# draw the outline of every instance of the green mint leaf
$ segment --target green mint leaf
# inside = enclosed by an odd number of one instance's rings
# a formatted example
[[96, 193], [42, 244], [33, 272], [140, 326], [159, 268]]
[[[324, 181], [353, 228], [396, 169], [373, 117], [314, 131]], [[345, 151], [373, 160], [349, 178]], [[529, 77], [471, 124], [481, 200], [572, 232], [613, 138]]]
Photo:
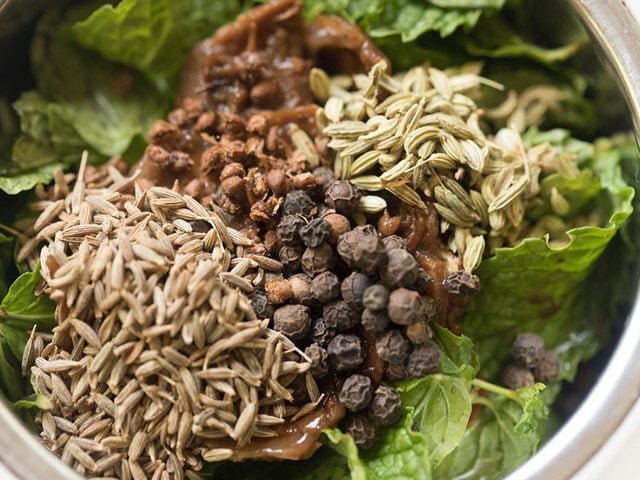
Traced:
[[54, 314], [55, 310], [55, 303], [45, 294], [36, 294], [36, 289], [41, 280], [38, 266], [33, 272], [24, 273], [17, 278], [0, 304], [0, 321], [4, 324], [26, 331], [37, 325], [39, 331], [49, 331], [55, 324]]

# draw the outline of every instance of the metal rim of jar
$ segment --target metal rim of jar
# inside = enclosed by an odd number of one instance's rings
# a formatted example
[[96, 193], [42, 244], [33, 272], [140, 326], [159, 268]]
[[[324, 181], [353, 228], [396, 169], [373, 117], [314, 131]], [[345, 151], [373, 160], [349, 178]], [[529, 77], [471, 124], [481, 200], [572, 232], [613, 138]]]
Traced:
[[[588, 462], [620, 425], [640, 396], [640, 335], [640, 303], [636, 303], [627, 320], [627, 325], [605, 371], [584, 402], [548, 443], [528, 461], [507, 477], [507, 480], [559, 480], [569, 478]], [[609, 68], [626, 100], [636, 133], [640, 135], [640, 57], [636, 56], [640, 48], [640, 27], [622, 2], [612, 2], [597, 0], [565, 0], [579, 16], [601, 54], [603, 61]], [[73, 480], [82, 478], [70, 469], [38, 442], [37, 438], [27, 429], [5, 401], [0, 401], [0, 424], [4, 433], [0, 436], [0, 460], [18, 479], [45, 478], [52, 480]], [[0, 7], [4, 7], [9, 1], [0, 0]]]

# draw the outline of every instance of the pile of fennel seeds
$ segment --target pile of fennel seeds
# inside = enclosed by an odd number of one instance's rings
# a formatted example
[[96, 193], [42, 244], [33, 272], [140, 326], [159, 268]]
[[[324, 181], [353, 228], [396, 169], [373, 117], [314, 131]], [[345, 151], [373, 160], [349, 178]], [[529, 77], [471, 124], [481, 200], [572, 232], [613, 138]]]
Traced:
[[[86, 155], [74, 185], [68, 184], [69, 176], [56, 174], [56, 183], [34, 207], [42, 211], [34, 226], [35, 240], [25, 245], [21, 254], [24, 258], [42, 242], [46, 242], [39, 255], [46, 291], [57, 304], [57, 324], [51, 342], [44, 347], [34, 334], [26, 347], [24, 363], [28, 365], [39, 390], [51, 401], [52, 409], [38, 413], [42, 442], [77, 471], [90, 477], [182, 479], [185, 470], [198, 470], [205, 461], [221, 460], [232, 456], [232, 449], [216, 447], [218, 440], [232, 438], [239, 447], [257, 437], [275, 436], [274, 426], [312, 411], [323, 398], [308, 371], [310, 364], [290, 340], [267, 327], [268, 320], [258, 320], [245, 294], [261, 283], [266, 271], [278, 271], [282, 266], [275, 260], [243, 253], [250, 242], [241, 233], [226, 225], [218, 214], [174, 190], [158, 187], [142, 192], [135, 188], [135, 179], [123, 177], [113, 166], [85, 181]], [[301, 375], [307, 381], [309, 402], [300, 408], [292, 406], [289, 386]]]
[[[317, 111], [317, 121], [330, 141], [328, 145], [337, 152], [336, 175], [373, 194], [368, 196], [368, 203], [382, 210], [387, 206], [384, 197], [374, 197], [379, 192], [385, 191], [412, 205], [421, 206], [425, 197], [431, 199], [441, 218], [441, 233], [449, 232], [449, 248], [463, 257], [464, 270], [472, 271], [479, 266], [486, 248], [492, 254], [498, 247], [517, 244], [521, 239], [550, 233], [552, 242], [562, 244], [571, 222], [571, 205], [554, 186], [549, 199], [552, 213], [531, 222], [526, 215], [529, 210], [542, 204], [540, 181], [542, 177], [556, 173], [572, 179], [580, 174], [575, 155], [562, 152], [546, 143], [532, 147], [522, 140], [520, 132], [530, 126], [539, 124], [547, 111], [557, 108], [562, 99], [561, 91], [551, 86], [532, 87], [519, 96], [511, 91], [504, 105], [486, 112], [476, 104], [481, 86], [502, 89], [501, 85], [480, 76], [479, 64], [472, 64], [444, 72], [424, 64], [391, 76], [386, 73], [386, 64], [379, 63], [366, 75], [329, 77], [323, 70], [313, 69], [310, 74], [310, 85], [315, 96], [325, 106]], [[493, 134], [484, 121], [484, 117], [508, 125]], [[598, 224], [598, 218], [579, 219], [578, 224]]]

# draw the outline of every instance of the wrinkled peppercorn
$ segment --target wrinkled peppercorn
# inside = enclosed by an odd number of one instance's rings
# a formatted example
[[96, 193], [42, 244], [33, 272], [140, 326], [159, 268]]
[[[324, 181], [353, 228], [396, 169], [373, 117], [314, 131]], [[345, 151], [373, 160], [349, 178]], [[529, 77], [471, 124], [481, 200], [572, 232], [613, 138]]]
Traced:
[[307, 247], [302, 257], [302, 268], [304, 272], [311, 277], [313, 277], [323, 272], [330, 270], [334, 266], [335, 262], [334, 252], [328, 244], [324, 244], [318, 247]]
[[373, 310], [380, 310], [384, 309], [387, 305], [389, 292], [388, 292], [387, 288], [380, 284], [376, 284], [369, 287], [364, 291], [363, 298], [363, 306], [368, 309]]
[[330, 362], [336, 370], [341, 371], [352, 370], [357, 368], [363, 363], [365, 356], [364, 346], [361, 339], [355, 335], [347, 334], [337, 334], [329, 343], [327, 349]]
[[387, 252], [397, 249], [406, 249], [407, 243], [405, 239], [399, 236], [395, 235], [390, 235], [381, 239], [383, 246]]
[[281, 219], [276, 228], [276, 233], [280, 241], [284, 244], [289, 244], [289, 245], [298, 243], [300, 239], [301, 228], [305, 226], [305, 221], [299, 215], [287, 215]]
[[300, 190], [296, 190], [288, 193], [285, 197], [282, 207], [282, 211], [283, 215], [291, 215], [298, 214], [309, 218], [316, 207], [315, 204], [308, 194]]
[[370, 286], [370, 282], [367, 276], [359, 272], [353, 272], [343, 280], [341, 287], [341, 294], [344, 301], [351, 307], [359, 311], [363, 310], [363, 305], [362, 301], [365, 290]]
[[509, 388], [515, 390], [533, 385], [535, 382], [534, 374], [527, 368], [520, 365], [511, 364], [505, 368], [502, 374], [502, 382]]
[[264, 291], [258, 290], [252, 292], [250, 296], [250, 300], [253, 308], [258, 318], [271, 318], [273, 314], [274, 310], [272, 306], [269, 302], [267, 295]]
[[410, 325], [419, 320], [423, 320], [425, 316], [423, 300], [418, 292], [404, 288], [398, 288], [389, 295], [387, 310], [390, 320], [399, 325]]
[[314, 299], [323, 304], [331, 301], [337, 298], [340, 293], [340, 280], [334, 273], [327, 271], [316, 276], [311, 282], [311, 293]]
[[421, 344], [427, 342], [433, 335], [432, 329], [427, 322], [423, 321], [418, 321], [411, 325], [406, 328], [406, 334], [410, 341], [415, 344]]
[[325, 322], [328, 327], [337, 329], [339, 331], [343, 331], [352, 328], [359, 323], [360, 317], [357, 311], [352, 308], [343, 300], [339, 300], [323, 306], [323, 317]]
[[278, 255], [281, 262], [289, 272], [293, 272], [298, 271], [301, 267], [302, 257], [303, 251], [301, 247], [286, 245], [279, 250]]
[[355, 412], [363, 409], [367, 407], [371, 401], [373, 392], [373, 385], [371, 379], [365, 375], [355, 374], [348, 377], [345, 381], [339, 393], [339, 402], [349, 410]]
[[536, 367], [535, 366], [534, 375], [536, 380], [545, 383], [550, 383], [556, 381], [559, 374], [560, 364], [558, 355], [554, 352], [548, 351], [543, 356]]
[[338, 213], [349, 214], [357, 207], [361, 194], [358, 188], [350, 182], [342, 180], [336, 180], [327, 187], [325, 195], [325, 203], [330, 207], [335, 209]]
[[390, 321], [386, 312], [382, 310], [377, 311], [366, 309], [362, 313], [361, 318], [361, 322], [365, 330], [370, 333], [374, 334], [378, 334], [384, 332], [388, 328]]
[[292, 289], [293, 300], [297, 303], [309, 306], [313, 305], [315, 302], [311, 290], [311, 278], [304, 273], [300, 273], [292, 276], [288, 279]]
[[386, 285], [392, 288], [405, 287], [410, 287], [417, 281], [419, 274], [419, 268], [416, 260], [407, 250], [401, 249], [395, 249], [389, 251], [387, 255], [388, 257], [386, 265], [380, 270], [380, 274], [383, 281]]
[[448, 275], [443, 282], [443, 286], [448, 293], [466, 296], [473, 296], [480, 290], [480, 282], [477, 276], [463, 270], [460, 270]]
[[386, 378], [390, 381], [399, 381], [407, 379], [409, 376], [405, 366], [402, 362], [399, 364], [388, 364], [385, 370], [385, 374]]
[[358, 268], [363, 272], [369, 274], [374, 273], [386, 260], [386, 253], [378, 236], [374, 228], [368, 224], [354, 229], [342, 235], [339, 239], [337, 247], [338, 252], [349, 267]]
[[385, 386], [379, 386], [375, 391], [371, 402], [368, 409], [368, 416], [379, 425], [389, 425], [397, 422], [402, 415], [402, 404], [400, 395], [392, 388]]
[[376, 342], [376, 350], [380, 358], [391, 364], [398, 364], [403, 363], [409, 353], [410, 347], [410, 342], [399, 330], [391, 330], [381, 335]]
[[340, 214], [336, 213], [329, 213], [325, 215], [324, 214], [323, 218], [329, 226], [329, 231], [328, 242], [332, 245], [336, 245], [340, 236], [345, 233], [351, 230], [351, 226], [349, 220], [344, 216]]
[[299, 341], [305, 338], [309, 331], [311, 324], [310, 311], [309, 307], [301, 305], [286, 305], [277, 309], [273, 315], [273, 326], [274, 330], [281, 332], [288, 337], [295, 341]]
[[319, 318], [314, 321], [311, 328], [310, 337], [311, 342], [316, 343], [322, 347], [326, 348], [331, 340], [333, 339], [336, 333], [336, 330], [327, 326], [323, 318]]
[[541, 337], [533, 333], [526, 332], [518, 334], [513, 343], [511, 349], [511, 354], [518, 364], [528, 368], [533, 368], [537, 366], [545, 353], [544, 342]]
[[329, 224], [323, 218], [315, 218], [305, 225], [300, 229], [300, 237], [307, 247], [317, 247], [324, 243], [328, 237], [330, 232]]
[[309, 370], [313, 377], [317, 378], [321, 378], [327, 375], [329, 371], [328, 358], [328, 352], [317, 343], [313, 343], [307, 347], [304, 352], [307, 357], [311, 360], [311, 368]]
[[375, 443], [377, 432], [377, 428], [375, 422], [362, 413], [357, 415], [350, 415], [346, 424], [346, 432], [353, 438], [354, 442], [359, 448], [364, 449], [371, 448]]
[[409, 375], [416, 378], [420, 378], [439, 370], [440, 360], [440, 354], [438, 349], [433, 343], [426, 343], [415, 348], [413, 352], [409, 356], [406, 365], [407, 371]]

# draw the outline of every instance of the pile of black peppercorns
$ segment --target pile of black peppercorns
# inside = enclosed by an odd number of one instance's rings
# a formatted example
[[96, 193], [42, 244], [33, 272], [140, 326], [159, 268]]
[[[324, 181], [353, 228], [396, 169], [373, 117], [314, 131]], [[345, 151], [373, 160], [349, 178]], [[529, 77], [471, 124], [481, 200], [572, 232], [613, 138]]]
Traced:
[[515, 362], [507, 366], [502, 373], [502, 381], [508, 387], [515, 390], [521, 388], [533, 385], [536, 381], [547, 383], [553, 382], [557, 379], [560, 367], [559, 358], [555, 352], [546, 350], [543, 339], [539, 336], [533, 333], [526, 332], [518, 335], [512, 344], [511, 353]]
[[397, 392], [390, 387], [377, 385], [378, 381], [368, 374], [367, 351], [373, 347], [385, 364], [385, 379], [393, 381], [414, 377], [421, 377], [439, 370], [439, 351], [431, 341], [432, 332], [429, 324], [435, 317], [435, 303], [426, 294], [429, 276], [406, 248], [405, 240], [397, 236], [381, 238], [372, 225], [352, 227], [350, 219], [357, 206], [361, 194], [354, 185], [346, 181], [324, 182], [324, 203], [316, 204], [306, 192], [298, 190], [287, 193], [281, 208], [282, 217], [276, 228], [279, 245], [279, 259], [286, 268], [282, 276], [266, 282], [265, 291], [253, 292], [252, 302], [257, 315], [272, 318], [272, 327], [294, 341], [312, 361], [311, 374], [317, 379], [331, 378], [338, 389], [338, 399], [351, 414], [346, 418], [347, 430], [359, 446], [366, 447], [373, 443], [378, 427], [396, 422], [401, 416], [401, 400]]

